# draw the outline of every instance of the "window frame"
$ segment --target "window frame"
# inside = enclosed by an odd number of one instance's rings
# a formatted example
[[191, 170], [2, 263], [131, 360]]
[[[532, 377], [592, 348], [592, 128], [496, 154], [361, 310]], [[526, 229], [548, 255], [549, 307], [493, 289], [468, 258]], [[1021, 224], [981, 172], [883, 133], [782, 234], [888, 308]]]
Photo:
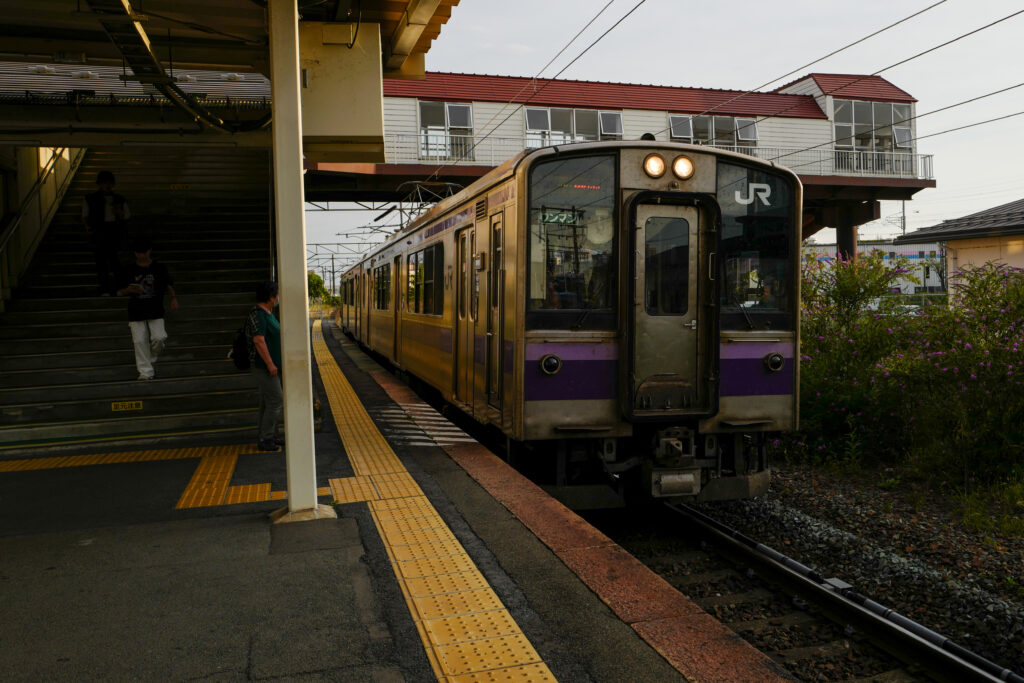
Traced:
[[[417, 100], [417, 152], [420, 159], [451, 159], [460, 153], [463, 160], [473, 161], [474, 121], [473, 102], [453, 102], [437, 100]], [[423, 108], [425, 104], [441, 104], [444, 115], [444, 123], [443, 132], [437, 125], [426, 127], [423, 122]], [[450, 107], [467, 107], [469, 121], [469, 127], [451, 125]], [[443, 142], [432, 141], [431, 137], [443, 136]], [[452, 132], [453, 129], [462, 132]]]
[[[673, 114], [668, 114], [669, 122], [669, 136], [670, 140], [679, 141], [685, 141], [693, 144], [694, 138], [693, 115]], [[675, 119], [680, 119], [685, 120], [690, 135], [684, 136], [676, 135], [675, 130], [677, 124]]]
[[[445, 266], [444, 241], [438, 241], [406, 255], [407, 291], [406, 312], [421, 315], [444, 316]], [[431, 311], [425, 311], [427, 284], [431, 287]], [[431, 277], [429, 282], [426, 278], [428, 259], [431, 265]]]

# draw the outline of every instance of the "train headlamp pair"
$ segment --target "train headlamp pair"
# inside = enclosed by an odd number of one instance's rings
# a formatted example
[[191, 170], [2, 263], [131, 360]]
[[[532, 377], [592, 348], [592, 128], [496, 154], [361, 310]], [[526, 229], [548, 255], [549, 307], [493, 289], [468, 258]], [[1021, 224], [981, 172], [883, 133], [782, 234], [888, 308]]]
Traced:
[[[643, 168], [646, 174], [653, 178], [658, 178], [665, 174], [667, 167], [665, 159], [660, 154], [652, 153], [645, 157], [643, 164]], [[672, 162], [672, 169], [675, 176], [682, 180], [689, 179], [693, 174], [695, 169], [692, 160], [685, 156], [679, 156]]]

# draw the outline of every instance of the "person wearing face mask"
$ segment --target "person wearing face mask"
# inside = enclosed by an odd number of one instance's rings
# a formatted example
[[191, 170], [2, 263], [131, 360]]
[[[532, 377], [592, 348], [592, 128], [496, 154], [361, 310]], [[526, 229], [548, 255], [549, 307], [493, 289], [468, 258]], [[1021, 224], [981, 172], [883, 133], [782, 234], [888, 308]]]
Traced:
[[256, 292], [257, 304], [252, 310], [247, 321], [247, 328], [255, 352], [251, 371], [256, 381], [259, 395], [257, 448], [263, 451], [279, 451], [284, 440], [276, 436], [277, 425], [283, 402], [283, 397], [280, 370], [281, 360], [281, 332], [280, 325], [273, 312], [278, 300], [278, 285], [272, 281], [265, 281], [258, 286]]

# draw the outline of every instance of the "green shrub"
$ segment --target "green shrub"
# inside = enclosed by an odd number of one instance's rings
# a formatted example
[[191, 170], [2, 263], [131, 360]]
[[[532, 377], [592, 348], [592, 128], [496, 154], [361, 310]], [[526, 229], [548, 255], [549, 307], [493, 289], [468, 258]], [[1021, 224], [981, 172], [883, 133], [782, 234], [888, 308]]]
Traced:
[[801, 433], [782, 441], [784, 455], [821, 462], [895, 466], [905, 473], [935, 479], [964, 491], [1006, 480], [1021, 468], [1024, 461], [1024, 369], [1020, 349], [1024, 344], [1024, 272], [1001, 264], [991, 264], [954, 273], [954, 292], [945, 304], [925, 304], [920, 310], [903, 307], [905, 299], [887, 295], [895, 280], [904, 273], [905, 263], [890, 269], [877, 254], [854, 262], [838, 262], [828, 266], [812, 265], [804, 271], [801, 364]]

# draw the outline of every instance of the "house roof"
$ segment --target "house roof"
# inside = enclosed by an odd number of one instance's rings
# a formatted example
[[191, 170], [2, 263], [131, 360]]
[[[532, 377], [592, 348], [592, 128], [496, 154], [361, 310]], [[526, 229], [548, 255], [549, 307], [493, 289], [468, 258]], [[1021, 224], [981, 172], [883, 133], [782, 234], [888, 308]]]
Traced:
[[525, 77], [428, 72], [424, 81], [385, 79], [383, 84], [384, 96], [413, 97], [429, 100], [511, 102], [542, 106], [598, 108], [603, 109], [643, 109], [696, 114], [714, 108], [714, 113], [737, 116], [771, 116], [822, 119], [827, 117], [811, 96], [776, 93], [745, 93], [741, 91], [570, 80], [533, 79]]
[[873, 75], [811, 73], [777, 88], [774, 92], [780, 92], [796, 84], [810, 79], [814, 81], [824, 94], [836, 97], [862, 100], [913, 103], [916, 99], [881, 76]]
[[1009, 203], [959, 218], [944, 221], [937, 225], [921, 229], [896, 239], [895, 243], [914, 243], [1020, 234], [1024, 233], [1024, 198]]

